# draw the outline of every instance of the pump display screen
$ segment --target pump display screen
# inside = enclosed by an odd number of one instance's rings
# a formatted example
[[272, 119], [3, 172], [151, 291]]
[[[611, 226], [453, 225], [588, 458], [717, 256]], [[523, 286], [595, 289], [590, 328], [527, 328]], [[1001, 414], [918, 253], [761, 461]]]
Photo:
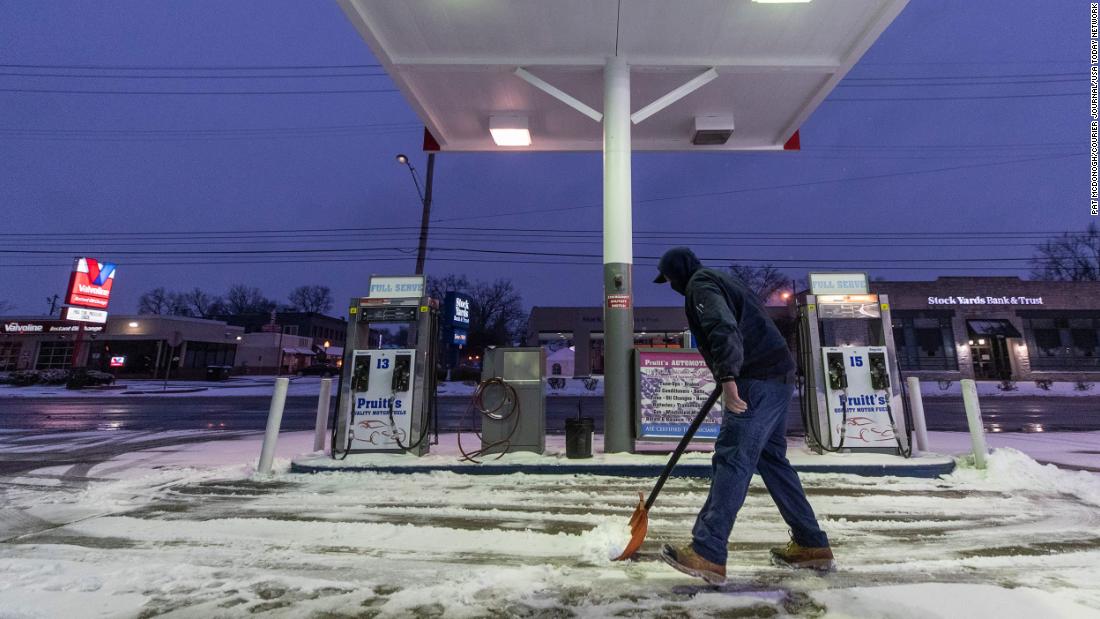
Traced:
[[372, 349], [395, 349], [412, 348], [412, 342], [410, 324], [406, 323], [370, 323], [369, 331], [368, 347]]
[[882, 317], [877, 295], [823, 295], [818, 298], [818, 316], [822, 319], [841, 319], [845, 318], [864, 319], [872, 319]]

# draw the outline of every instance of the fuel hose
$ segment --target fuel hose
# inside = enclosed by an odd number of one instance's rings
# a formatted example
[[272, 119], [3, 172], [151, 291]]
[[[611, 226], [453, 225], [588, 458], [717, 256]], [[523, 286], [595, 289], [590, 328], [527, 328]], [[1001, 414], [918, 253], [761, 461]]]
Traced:
[[[481, 448], [467, 452], [462, 446], [462, 431], [457, 432], [458, 447], [462, 456], [459, 460], [480, 463], [478, 459], [483, 457], [497, 448], [501, 448], [495, 459], [501, 458], [510, 448], [511, 440], [518, 428], [521, 414], [521, 405], [515, 388], [501, 377], [494, 377], [481, 381], [477, 386], [467, 407], [467, 416], [470, 422], [470, 431], [474, 433], [482, 443]], [[502, 439], [485, 444], [482, 433], [477, 431], [475, 424], [480, 414], [483, 424], [486, 419], [493, 422], [511, 422], [511, 426], [506, 436]], [[485, 394], [494, 388], [502, 391], [502, 395], [498, 403], [491, 407], [485, 406]]]

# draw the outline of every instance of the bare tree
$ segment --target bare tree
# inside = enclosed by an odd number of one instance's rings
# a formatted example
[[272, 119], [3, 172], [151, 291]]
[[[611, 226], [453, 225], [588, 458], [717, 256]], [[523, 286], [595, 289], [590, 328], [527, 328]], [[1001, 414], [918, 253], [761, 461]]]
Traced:
[[471, 346], [478, 345], [509, 345], [515, 340], [526, 318], [521, 297], [509, 279], [498, 279], [491, 283], [477, 281], [470, 289], [471, 304], [469, 338]]
[[1033, 279], [1069, 281], [1100, 281], [1100, 230], [1095, 223], [1091, 223], [1083, 233], [1067, 233], [1056, 239], [1038, 246], [1031, 260]]
[[305, 285], [295, 288], [289, 295], [290, 306], [299, 311], [306, 312], [324, 313], [329, 311], [333, 304], [331, 290], [329, 287], [320, 285]]
[[189, 315], [188, 308], [180, 295], [167, 290], [163, 287], [157, 287], [142, 294], [139, 298], [139, 314], [170, 315]]
[[186, 307], [190, 315], [203, 318], [208, 319], [222, 312], [223, 308], [223, 301], [216, 295], [211, 295], [197, 287], [189, 291], [179, 294], [179, 298]]
[[231, 315], [271, 312], [278, 305], [273, 301], [265, 297], [260, 289], [242, 284], [238, 284], [231, 287], [225, 295], [225, 312]]
[[759, 266], [732, 264], [729, 268], [730, 273], [742, 280], [757, 296], [761, 301], [765, 303], [780, 291], [788, 287], [792, 283], [790, 278], [770, 264]]
[[471, 283], [465, 275], [457, 275], [452, 273], [444, 276], [428, 276], [427, 281], [428, 296], [436, 299], [443, 300], [447, 292], [455, 291], [458, 292], [469, 292], [472, 287]]

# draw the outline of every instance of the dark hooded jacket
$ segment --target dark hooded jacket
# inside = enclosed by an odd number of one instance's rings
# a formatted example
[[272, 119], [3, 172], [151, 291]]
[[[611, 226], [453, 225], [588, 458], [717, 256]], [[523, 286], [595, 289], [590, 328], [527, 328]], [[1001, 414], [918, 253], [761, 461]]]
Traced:
[[672, 288], [685, 296], [685, 311], [699, 350], [716, 379], [722, 381], [738, 378], [770, 379], [784, 377], [794, 372], [795, 366], [786, 342], [759, 299], [740, 279], [720, 271], [704, 267], [689, 248], [674, 248], [665, 253], [659, 264], [660, 273], [670, 283]]

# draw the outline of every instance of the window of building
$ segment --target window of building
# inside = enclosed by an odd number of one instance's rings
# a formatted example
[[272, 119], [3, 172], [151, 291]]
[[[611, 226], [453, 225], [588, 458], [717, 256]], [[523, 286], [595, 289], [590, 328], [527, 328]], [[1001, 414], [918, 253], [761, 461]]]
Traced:
[[4, 341], [0, 343], [0, 371], [11, 371], [17, 369], [18, 359], [21, 349], [21, 343], [12, 341]]
[[892, 316], [894, 341], [899, 363], [902, 370], [912, 370], [949, 371], [958, 370], [958, 364], [953, 331], [951, 322], [952, 312], [895, 311]]
[[299, 331], [298, 325], [283, 325], [283, 333], [286, 335], [298, 335]]
[[562, 365], [559, 363], [555, 363], [552, 365], [552, 369], [551, 373], [556, 376], [562, 375]]
[[634, 343], [635, 347], [655, 348], [683, 348], [684, 335], [679, 332], [645, 332], [634, 334]]
[[38, 357], [36, 363], [36, 369], [63, 369], [71, 367], [73, 348], [73, 341], [47, 341], [40, 344]]
[[1077, 370], [1100, 371], [1100, 313], [1085, 311], [1050, 312], [1038, 311], [1020, 312], [1024, 322], [1024, 334], [1032, 369], [1038, 371], [1049, 370]]
[[186, 348], [186, 353], [183, 360], [183, 368], [205, 368], [209, 366], [234, 366], [235, 359], [236, 345], [208, 342], [194, 342], [188, 341]]

